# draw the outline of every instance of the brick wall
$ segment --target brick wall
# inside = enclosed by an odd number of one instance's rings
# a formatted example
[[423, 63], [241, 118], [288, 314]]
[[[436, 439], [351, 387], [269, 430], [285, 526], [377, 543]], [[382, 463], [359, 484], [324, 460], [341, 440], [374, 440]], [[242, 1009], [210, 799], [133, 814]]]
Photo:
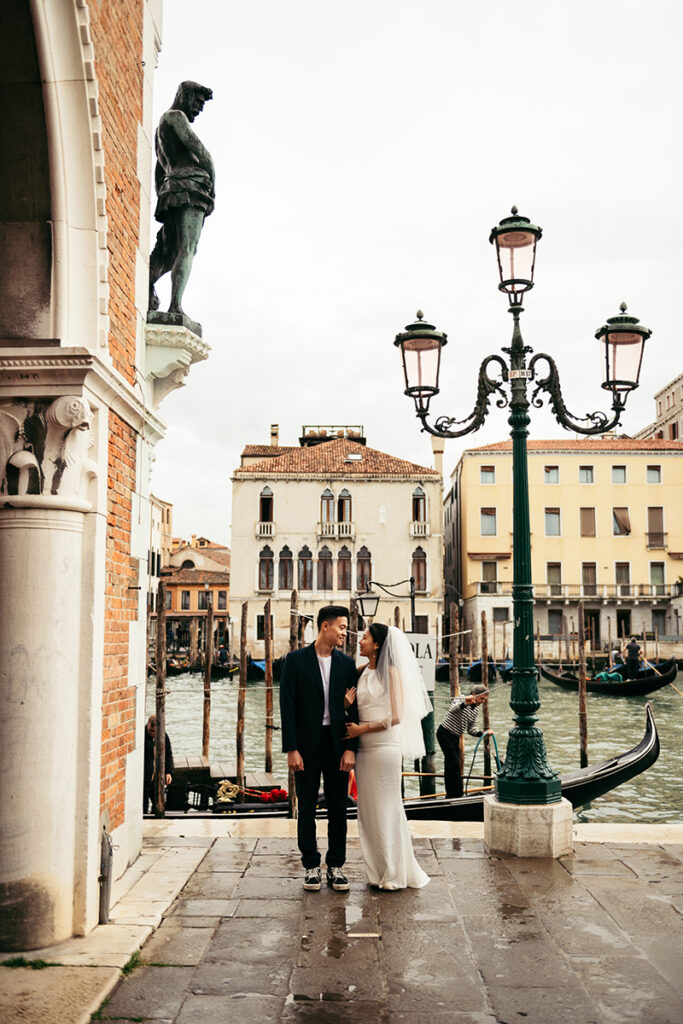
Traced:
[[99, 90], [100, 111], [102, 115], [108, 230], [110, 300], [109, 305], [110, 322], [109, 349], [115, 367], [129, 382], [133, 382], [136, 341], [135, 270], [140, 226], [140, 185], [137, 175], [138, 127], [142, 120], [142, 87], [143, 83], [142, 48], [143, 0], [115, 0], [115, 2], [91, 2], [89, 8]]
[[123, 823], [125, 803], [125, 757], [135, 746], [135, 688], [129, 685], [129, 623], [138, 617], [138, 589], [128, 589], [139, 585], [139, 562], [131, 556], [132, 495], [135, 488], [136, 472], [135, 462], [136, 436], [134, 430], [110, 410], [109, 427], [106, 578], [102, 728], [101, 806], [109, 811], [111, 828]]

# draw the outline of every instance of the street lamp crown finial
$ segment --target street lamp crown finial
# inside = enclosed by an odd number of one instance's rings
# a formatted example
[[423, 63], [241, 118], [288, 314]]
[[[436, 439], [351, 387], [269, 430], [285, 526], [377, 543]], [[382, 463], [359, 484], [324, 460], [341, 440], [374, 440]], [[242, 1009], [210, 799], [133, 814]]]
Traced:
[[518, 209], [516, 205], [513, 205], [511, 208], [511, 212], [514, 216], [515, 215], [518, 213]]
[[417, 310], [416, 316], [417, 320], [423, 320], [424, 316], [423, 310], [419, 309]]
[[623, 302], [620, 305], [620, 309], [622, 313], [625, 313], [628, 307], [627, 306], [626, 302], [621, 301]]

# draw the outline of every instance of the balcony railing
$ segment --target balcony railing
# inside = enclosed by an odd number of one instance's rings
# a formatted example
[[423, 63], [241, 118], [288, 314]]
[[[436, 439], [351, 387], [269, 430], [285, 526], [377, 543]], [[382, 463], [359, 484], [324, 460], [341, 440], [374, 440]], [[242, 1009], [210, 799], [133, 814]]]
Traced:
[[414, 538], [427, 538], [430, 534], [430, 527], [429, 523], [421, 521], [413, 521], [410, 525], [410, 536]]
[[646, 534], [646, 540], [647, 548], [652, 549], [667, 549], [667, 533], [660, 531], [648, 531]]
[[336, 528], [337, 524], [333, 522], [319, 522], [317, 532], [319, 537], [324, 538], [324, 537], [333, 538], [336, 536]]
[[275, 531], [275, 524], [272, 522], [258, 522], [256, 525], [256, 535], [257, 539], [266, 538], [273, 538]]
[[[611, 600], [648, 601], [668, 600], [678, 595], [678, 584], [645, 583], [635, 584], [630, 583], [610, 584], [574, 584], [538, 583], [533, 585], [534, 599], [546, 601], [560, 600], [577, 602], [580, 598], [604, 601]], [[509, 595], [513, 592], [510, 581], [475, 581], [477, 595]]]
[[340, 538], [352, 539], [355, 534], [354, 524], [351, 522], [340, 522], [336, 524], [337, 528], [337, 537]]

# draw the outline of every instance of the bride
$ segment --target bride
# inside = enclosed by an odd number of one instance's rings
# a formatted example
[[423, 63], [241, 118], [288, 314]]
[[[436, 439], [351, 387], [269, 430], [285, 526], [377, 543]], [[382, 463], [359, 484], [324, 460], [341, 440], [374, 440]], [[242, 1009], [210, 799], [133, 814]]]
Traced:
[[356, 766], [358, 824], [361, 850], [370, 884], [383, 889], [419, 888], [429, 883], [429, 877], [419, 865], [414, 855], [401, 793], [402, 756], [413, 760], [424, 755], [421, 719], [432, 710], [417, 661], [403, 632], [394, 627], [373, 622], [360, 639], [360, 654], [369, 659], [355, 687], [347, 692], [346, 706], [357, 700], [359, 724], [347, 723], [347, 738], [359, 738]]

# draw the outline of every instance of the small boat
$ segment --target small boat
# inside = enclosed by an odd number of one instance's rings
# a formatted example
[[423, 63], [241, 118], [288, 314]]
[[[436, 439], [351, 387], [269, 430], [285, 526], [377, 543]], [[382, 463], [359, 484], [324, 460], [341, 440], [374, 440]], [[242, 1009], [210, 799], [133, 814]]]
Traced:
[[[473, 662], [467, 672], [467, 678], [471, 683], [480, 684], [482, 681], [482, 662], [480, 658], [479, 660]], [[488, 680], [489, 684], [495, 681], [496, 675], [496, 666], [491, 656], [488, 657]]]
[[[677, 670], [677, 663], [674, 657], [653, 668], [640, 673], [636, 679], [619, 681], [615, 680], [591, 678], [586, 680], [586, 688], [587, 692], [613, 696], [640, 696], [649, 694], [665, 686], [676, 678]], [[561, 672], [540, 664], [539, 669], [542, 676], [561, 688], [578, 691], [578, 677], [571, 672]]]
[[[650, 704], [646, 705], [646, 726], [643, 738], [633, 749], [602, 762], [561, 776], [562, 796], [568, 799], [575, 811], [645, 771], [656, 761], [659, 755], [660, 747], [656, 726]], [[417, 820], [482, 821], [484, 816], [484, 796], [493, 791], [491, 786], [458, 798], [451, 799], [440, 797], [403, 800], [407, 818]], [[281, 802], [276, 804], [234, 804], [220, 813], [237, 817], [287, 817], [287, 803]], [[356, 818], [356, 805], [349, 802], [348, 818]], [[318, 816], [324, 816], [327, 812], [319, 806]]]

